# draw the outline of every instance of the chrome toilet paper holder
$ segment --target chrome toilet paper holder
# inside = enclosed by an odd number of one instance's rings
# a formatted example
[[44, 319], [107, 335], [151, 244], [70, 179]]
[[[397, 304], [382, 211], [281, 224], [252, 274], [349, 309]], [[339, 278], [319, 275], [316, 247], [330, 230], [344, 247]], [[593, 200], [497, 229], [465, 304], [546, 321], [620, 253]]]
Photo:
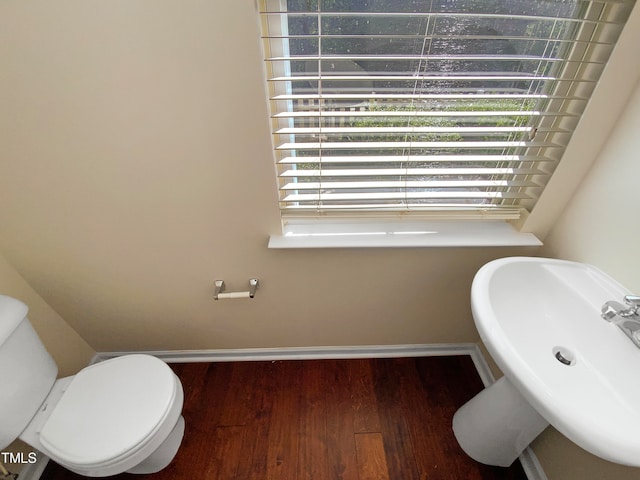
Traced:
[[254, 298], [256, 291], [259, 287], [259, 280], [256, 278], [251, 278], [249, 281], [249, 291], [235, 292], [224, 292], [225, 286], [224, 280], [215, 280], [215, 287], [214, 298], [215, 300], [231, 298]]

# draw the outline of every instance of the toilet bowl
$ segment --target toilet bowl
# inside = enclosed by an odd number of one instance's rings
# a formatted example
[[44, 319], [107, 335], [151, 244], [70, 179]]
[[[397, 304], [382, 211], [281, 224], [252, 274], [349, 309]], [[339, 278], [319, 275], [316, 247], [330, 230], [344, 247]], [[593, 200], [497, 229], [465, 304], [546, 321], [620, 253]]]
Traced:
[[[96, 477], [114, 475], [122, 472], [139, 473], [154, 473], [168, 465], [174, 457], [180, 445], [184, 431], [184, 420], [181, 414], [184, 396], [180, 380], [164, 362], [152, 356], [141, 354], [127, 355], [110, 359], [85, 368], [76, 375], [55, 380], [57, 367], [41, 343], [26, 316], [26, 306], [14, 299], [0, 295], [0, 376], [10, 385], [17, 385], [13, 391], [0, 392], [0, 449], [19, 438], [69, 470], [82, 475]], [[18, 322], [16, 315], [23, 316]]]

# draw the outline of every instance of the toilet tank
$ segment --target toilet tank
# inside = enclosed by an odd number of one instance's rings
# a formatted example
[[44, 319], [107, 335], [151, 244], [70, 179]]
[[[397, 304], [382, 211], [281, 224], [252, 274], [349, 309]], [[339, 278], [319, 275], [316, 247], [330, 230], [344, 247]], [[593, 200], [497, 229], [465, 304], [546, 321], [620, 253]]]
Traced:
[[11, 297], [0, 295], [0, 451], [15, 440], [29, 423], [47, 396], [57, 376], [57, 365], [44, 347], [27, 317], [28, 307], [23, 303]]

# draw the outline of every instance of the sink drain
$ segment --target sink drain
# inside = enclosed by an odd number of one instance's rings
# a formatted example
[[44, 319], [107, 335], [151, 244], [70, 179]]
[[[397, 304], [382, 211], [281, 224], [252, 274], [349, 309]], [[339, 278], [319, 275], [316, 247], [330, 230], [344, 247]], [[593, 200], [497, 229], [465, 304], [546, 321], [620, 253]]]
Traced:
[[561, 363], [568, 366], [574, 365], [576, 361], [575, 356], [569, 349], [562, 347], [555, 347], [553, 350], [553, 354], [556, 359]]

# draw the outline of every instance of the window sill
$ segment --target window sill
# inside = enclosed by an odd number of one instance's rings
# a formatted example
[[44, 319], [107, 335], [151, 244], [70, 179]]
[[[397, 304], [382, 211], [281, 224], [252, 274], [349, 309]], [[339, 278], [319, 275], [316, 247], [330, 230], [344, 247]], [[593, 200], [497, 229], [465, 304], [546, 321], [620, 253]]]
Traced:
[[306, 248], [366, 248], [411, 247], [476, 247], [541, 246], [542, 242], [534, 234], [518, 232], [510, 223], [503, 221], [429, 221], [413, 222], [397, 221], [348, 223], [299, 220], [284, 227], [283, 235], [270, 236], [268, 247], [273, 249]]

